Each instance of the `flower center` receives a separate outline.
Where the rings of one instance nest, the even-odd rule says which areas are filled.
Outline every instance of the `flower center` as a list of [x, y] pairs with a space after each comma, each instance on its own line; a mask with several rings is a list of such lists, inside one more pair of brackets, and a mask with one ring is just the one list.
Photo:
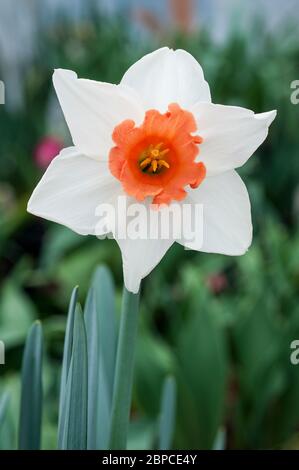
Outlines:
[[167, 160], [166, 157], [170, 150], [169, 148], [163, 148], [164, 146], [163, 142], [156, 145], [150, 144], [148, 148], [141, 154], [141, 158], [139, 160], [139, 167], [142, 172], [150, 174], [155, 173], [159, 174], [160, 172], [170, 168], [170, 165]]
[[115, 126], [112, 136], [115, 145], [109, 152], [109, 167], [112, 174], [120, 181], [125, 192], [140, 202], [151, 197], [153, 204], [169, 204], [173, 200], [182, 201], [187, 195], [188, 187], [193, 189], [199, 186], [206, 176], [206, 169], [204, 163], [197, 160], [201, 144], [203, 140], [199, 135], [195, 135], [197, 128], [196, 121], [192, 113], [183, 109], [176, 102], [168, 105], [168, 110], [163, 114], [153, 109], [146, 111], [144, 119], [140, 126], [136, 126], [134, 121], [128, 119]]

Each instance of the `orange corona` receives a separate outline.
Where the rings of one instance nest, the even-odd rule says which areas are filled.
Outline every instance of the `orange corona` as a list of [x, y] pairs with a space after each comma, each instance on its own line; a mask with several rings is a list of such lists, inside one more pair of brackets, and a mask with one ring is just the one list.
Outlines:
[[187, 193], [185, 189], [188, 185], [192, 188], [197, 188], [206, 176], [206, 169], [204, 163], [195, 161], [199, 151], [200, 145], [203, 140], [199, 135], [193, 135], [197, 129], [196, 123], [192, 113], [182, 109], [178, 104], [173, 103], [168, 106], [168, 111], [163, 114], [156, 110], [148, 110], [140, 127], [136, 127], [134, 121], [126, 120], [115, 127], [112, 137], [116, 146], [111, 149], [109, 156], [109, 167], [111, 172], [121, 183], [126, 193], [140, 201], [151, 196], [153, 204], [168, 204], [173, 200], [183, 200]]

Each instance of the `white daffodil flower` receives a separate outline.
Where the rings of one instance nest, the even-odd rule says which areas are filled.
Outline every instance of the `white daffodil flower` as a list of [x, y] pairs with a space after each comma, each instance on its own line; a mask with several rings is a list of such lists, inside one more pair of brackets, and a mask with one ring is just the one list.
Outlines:
[[[257, 114], [241, 107], [213, 104], [208, 86], [201, 67], [190, 53], [182, 50], [172, 50], [165, 47], [145, 56], [129, 68], [118, 85], [77, 78], [75, 72], [59, 69], [54, 71], [53, 82], [75, 146], [63, 150], [51, 163], [29, 200], [28, 212], [64, 225], [83, 235], [101, 235], [112, 232], [121, 248], [126, 289], [137, 293], [141, 281], [159, 262], [174, 241], [174, 237], [155, 239], [148, 237], [140, 238], [118, 237], [112, 222], [99, 230], [98, 219], [98, 206], [110, 204], [118, 212], [118, 200], [121, 195], [129, 207], [137, 203], [144, 207], [143, 219], [153, 212], [152, 204], [158, 204], [158, 210], [175, 205], [190, 205], [201, 204], [203, 208], [202, 243], [190, 243], [185, 236], [175, 240], [187, 247], [206, 252], [239, 255], [245, 253], [252, 241], [252, 227], [249, 197], [245, 185], [234, 169], [243, 165], [266, 138], [269, 127], [276, 115], [276, 111]], [[121, 214], [116, 214], [125, 225], [129, 221]], [[174, 219], [173, 225], [182, 223], [181, 219]]]

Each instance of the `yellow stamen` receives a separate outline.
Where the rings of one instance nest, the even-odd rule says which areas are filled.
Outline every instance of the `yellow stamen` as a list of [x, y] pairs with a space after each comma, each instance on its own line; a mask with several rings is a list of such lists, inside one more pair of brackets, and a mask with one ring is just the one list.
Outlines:
[[155, 160], [152, 160], [151, 165], [154, 173], [155, 172], [156, 172], [158, 165], [158, 164], [157, 160], [153, 159]]
[[165, 160], [161, 159], [157, 161], [159, 162], [158, 163], [159, 167], [162, 167], [163, 166], [167, 168], [170, 168], [170, 166]]
[[151, 164], [151, 160], [152, 162], [151, 158], [145, 158], [145, 160], [144, 160], [140, 163], [140, 167], [143, 168]]
[[171, 167], [169, 164], [163, 157], [171, 150], [167, 148], [161, 151], [161, 147], [163, 146], [163, 142], [156, 145], [150, 144], [146, 151], [144, 153], [144, 159], [139, 163], [140, 169], [145, 171], [149, 173], [155, 173], [159, 170], [163, 170], [163, 167], [167, 169]]

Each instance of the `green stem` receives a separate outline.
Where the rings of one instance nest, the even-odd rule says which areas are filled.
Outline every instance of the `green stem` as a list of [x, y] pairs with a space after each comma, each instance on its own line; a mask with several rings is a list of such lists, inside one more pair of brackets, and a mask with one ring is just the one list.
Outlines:
[[127, 435], [131, 403], [135, 349], [137, 333], [138, 316], [139, 294], [132, 294], [124, 287], [122, 309], [118, 342], [114, 383], [112, 406], [111, 426], [110, 435], [110, 450], [125, 450], [127, 442]]

